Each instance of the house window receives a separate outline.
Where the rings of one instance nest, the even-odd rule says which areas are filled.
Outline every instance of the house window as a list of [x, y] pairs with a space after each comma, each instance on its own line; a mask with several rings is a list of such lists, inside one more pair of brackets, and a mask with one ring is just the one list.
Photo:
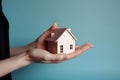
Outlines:
[[60, 45], [60, 53], [63, 53], [63, 45]]
[[73, 49], [73, 45], [70, 45], [70, 49]]

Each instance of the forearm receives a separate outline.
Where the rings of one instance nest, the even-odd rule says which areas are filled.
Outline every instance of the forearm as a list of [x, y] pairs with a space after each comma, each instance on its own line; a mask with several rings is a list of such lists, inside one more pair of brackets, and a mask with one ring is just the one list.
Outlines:
[[14, 56], [27, 51], [35, 47], [36, 43], [34, 42], [32, 43], [31, 43], [27, 45], [21, 47], [15, 48], [10, 48], [10, 56]]
[[1, 77], [13, 71], [28, 65], [32, 63], [32, 62], [29, 57], [26, 53], [22, 53], [22, 54], [16, 56], [3, 60], [0, 61], [0, 77]]

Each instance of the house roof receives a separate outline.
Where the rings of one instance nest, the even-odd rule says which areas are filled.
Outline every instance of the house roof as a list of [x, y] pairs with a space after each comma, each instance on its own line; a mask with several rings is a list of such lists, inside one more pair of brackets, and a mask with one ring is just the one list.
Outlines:
[[[56, 42], [62, 34], [66, 31], [71, 35], [74, 40], [78, 40], [76, 38], [72, 33], [70, 28], [58, 28], [54, 30], [51, 34], [52, 35], [45, 40], [50, 41], [55, 41]], [[52, 36], [52, 37], [51, 38], [51, 36]]]

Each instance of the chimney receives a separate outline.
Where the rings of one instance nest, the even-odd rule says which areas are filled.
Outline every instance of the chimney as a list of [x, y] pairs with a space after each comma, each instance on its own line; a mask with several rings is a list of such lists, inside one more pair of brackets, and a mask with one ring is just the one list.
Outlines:
[[52, 37], [56, 34], [52, 32], [51, 34], [51, 38]]

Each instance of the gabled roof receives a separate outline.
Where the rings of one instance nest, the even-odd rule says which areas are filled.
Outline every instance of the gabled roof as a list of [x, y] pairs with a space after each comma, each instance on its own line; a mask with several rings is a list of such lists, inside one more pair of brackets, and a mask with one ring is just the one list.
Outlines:
[[72, 29], [69, 28], [58, 28], [56, 29], [52, 32], [53, 36], [51, 38], [51, 36], [46, 39], [48, 41], [52, 41], [56, 42], [62, 34], [66, 31], [71, 35], [74, 40], [77, 40], [75, 36], [72, 34], [70, 30]]

